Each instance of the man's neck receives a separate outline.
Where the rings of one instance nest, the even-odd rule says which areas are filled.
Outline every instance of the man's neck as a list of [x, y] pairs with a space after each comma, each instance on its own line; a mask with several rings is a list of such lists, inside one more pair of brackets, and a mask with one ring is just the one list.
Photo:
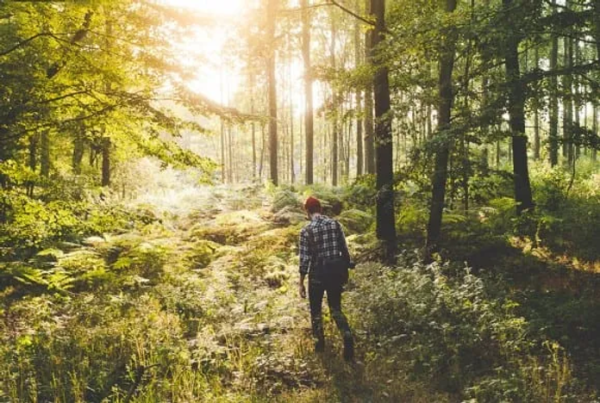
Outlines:
[[314, 220], [322, 216], [322, 214], [320, 213], [314, 213], [310, 215], [311, 220]]

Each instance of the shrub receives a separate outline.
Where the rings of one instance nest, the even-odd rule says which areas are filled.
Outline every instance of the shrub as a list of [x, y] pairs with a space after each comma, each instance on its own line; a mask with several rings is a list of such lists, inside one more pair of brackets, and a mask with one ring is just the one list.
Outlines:
[[[532, 367], [524, 364], [531, 361], [533, 348], [540, 343], [528, 338], [527, 321], [515, 314], [516, 303], [490, 297], [481, 278], [475, 276], [467, 269], [460, 270], [436, 264], [425, 265], [417, 261], [413, 262], [405, 258], [405, 267], [387, 268], [372, 265], [357, 271], [358, 288], [349, 294], [359, 326], [369, 339], [370, 344], [378, 346], [373, 359], [389, 363], [397, 362], [397, 369], [417, 380], [428, 382], [438, 390], [458, 394], [462, 399], [486, 397], [482, 401], [540, 401], [542, 392], [565, 387], [571, 380], [563, 376], [556, 382], [534, 387], [535, 375]], [[559, 370], [548, 366], [544, 371], [550, 372]], [[445, 275], [445, 271], [453, 271], [453, 277]], [[372, 296], [365, 300], [364, 295]]]
[[351, 209], [343, 212], [338, 218], [340, 222], [344, 227], [348, 233], [365, 233], [373, 224], [374, 220], [372, 215], [363, 211], [355, 209]]
[[206, 268], [216, 257], [216, 253], [220, 245], [210, 241], [203, 240], [199, 240], [193, 244], [191, 249], [186, 256], [191, 268], [198, 269]]

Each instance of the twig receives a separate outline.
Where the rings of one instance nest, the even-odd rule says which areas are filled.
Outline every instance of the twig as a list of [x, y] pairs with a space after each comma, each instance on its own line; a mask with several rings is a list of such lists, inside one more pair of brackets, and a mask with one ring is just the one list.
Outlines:
[[376, 23], [365, 18], [356, 13], [342, 5], [335, 0], [328, 0], [331, 4], [339, 8], [348, 14], [352, 16], [369, 25], [374, 26], [376, 25]]

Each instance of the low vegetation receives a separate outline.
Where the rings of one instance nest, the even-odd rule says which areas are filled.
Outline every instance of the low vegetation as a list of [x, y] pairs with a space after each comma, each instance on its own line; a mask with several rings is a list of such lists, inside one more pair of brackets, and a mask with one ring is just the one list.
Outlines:
[[[444, 227], [449, 240], [435, 262], [424, 265], [417, 247], [423, 240], [425, 218], [419, 207], [419, 195], [403, 188], [397, 225], [404, 250], [394, 268], [373, 262], [379, 250], [373, 235], [373, 196], [360, 182], [346, 188], [212, 188], [180, 189], [181, 194], [167, 193], [126, 203], [93, 199], [37, 200], [3, 190], [4, 221], [0, 297], [0, 401], [210, 401], [365, 401], [390, 402], [593, 401], [597, 393], [600, 368], [597, 290], [597, 249], [593, 244], [599, 184], [597, 175], [587, 170], [571, 189], [564, 188], [566, 176], [556, 171], [540, 170], [534, 184], [540, 200], [536, 214], [513, 220], [510, 199], [494, 199], [467, 212], [457, 211], [447, 213]], [[306, 304], [296, 296], [297, 235], [305, 221], [301, 208], [302, 198], [309, 193], [322, 197], [330, 214], [339, 214], [358, 264], [347, 290], [345, 303], [358, 340], [359, 361], [350, 367], [339, 358], [341, 346], [333, 325], [327, 324], [329, 345], [323, 356], [313, 355]], [[175, 208], [171, 200], [183, 200]]]

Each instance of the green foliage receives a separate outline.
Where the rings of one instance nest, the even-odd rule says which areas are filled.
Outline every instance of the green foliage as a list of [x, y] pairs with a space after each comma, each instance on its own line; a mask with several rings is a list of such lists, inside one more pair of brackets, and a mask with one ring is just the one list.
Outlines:
[[376, 202], [375, 177], [371, 175], [366, 175], [359, 178], [346, 189], [343, 198], [352, 207], [365, 211], [372, 210]]
[[[378, 346], [370, 359], [391, 364], [391, 368], [428, 383], [439, 390], [458, 394], [462, 400], [472, 398], [476, 401], [538, 401], [550, 392], [565, 390], [571, 381], [569, 374], [563, 372], [568, 363], [562, 351], [558, 347], [554, 350], [560, 365], [544, 367], [547, 383], [539, 380], [539, 368], [531, 365], [538, 342], [529, 338], [526, 320], [515, 313], [518, 304], [511, 301], [492, 298], [488, 293], [483, 281], [466, 269], [459, 271], [452, 269], [452, 277], [443, 273], [450, 269], [434, 264], [427, 266], [409, 259], [397, 268], [370, 267], [357, 272], [359, 288], [349, 294], [362, 330], [369, 335], [369, 344]], [[552, 355], [542, 359], [552, 362]], [[371, 295], [368, 300], [361, 295]]]
[[396, 219], [396, 226], [400, 238], [404, 238], [404, 241], [411, 241], [416, 244], [422, 244], [422, 242], [425, 238], [428, 215], [427, 207], [406, 199], [398, 213]]
[[297, 210], [302, 211], [302, 204], [298, 195], [293, 191], [289, 189], [281, 188], [277, 188], [272, 194], [272, 212], [276, 213], [282, 210], [287, 207]]
[[187, 258], [190, 263], [190, 267], [196, 269], [200, 269], [205, 268], [215, 259], [217, 250], [221, 246], [211, 241], [199, 240], [193, 244]]
[[83, 204], [58, 201], [54, 201], [47, 203], [27, 197], [27, 196], [15, 191], [0, 190], [0, 205], [2, 220], [0, 220], [0, 246], [13, 248], [17, 250], [31, 248], [44, 248], [50, 243], [59, 239], [71, 239], [80, 233], [81, 227], [76, 215]]
[[585, 261], [595, 262], [600, 259], [600, 255], [596, 241], [600, 235], [600, 230], [596, 224], [600, 218], [600, 184], [598, 180], [598, 175], [583, 171], [575, 180], [571, 189], [569, 184], [571, 180], [566, 172], [559, 169], [541, 171], [536, 177], [533, 184], [538, 202], [538, 209], [534, 218], [535, 222], [533, 238], [536, 243], [545, 246], [558, 253], [567, 253]]
[[350, 210], [346, 210], [341, 213], [338, 218], [339, 222], [343, 225], [348, 234], [355, 233], [364, 233], [371, 227], [374, 222], [374, 219], [372, 215], [363, 211], [356, 209], [352, 209]]

